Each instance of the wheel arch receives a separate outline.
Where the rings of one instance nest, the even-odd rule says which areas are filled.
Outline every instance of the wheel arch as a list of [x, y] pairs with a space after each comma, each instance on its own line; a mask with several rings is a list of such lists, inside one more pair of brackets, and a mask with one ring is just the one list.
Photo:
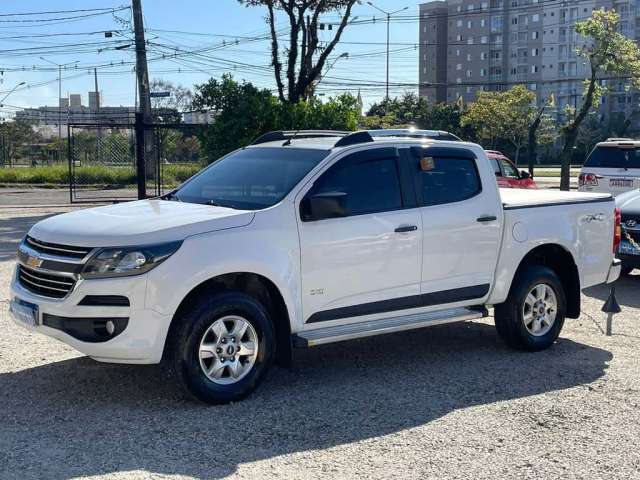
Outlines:
[[222, 274], [208, 279], [193, 287], [181, 301], [172, 318], [164, 344], [163, 359], [166, 355], [169, 341], [178, 322], [176, 321], [185, 309], [189, 308], [192, 301], [199, 296], [231, 291], [241, 292], [250, 295], [261, 303], [269, 312], [276, 334], [276, 362], [282, 366], [289, 367], [292, 361], [293, 350], [291, 342], [291, 325], [289, 312], [284, 298], [276, 284], [265, 276], [251, 272], [235, 272]]
[[569, 318], [579, 318], [581, 309], [581, 292], [579, 271], [572, 253], [564, 247], [558, 244], [543, 244], [532, 249], [524, 256], [520, 262], [513, 278], [515, 279], [521, 271], [532, 265], [541, 265], [552, 269], [558, 276], [563, 286], [567, 302], [566, 316]]

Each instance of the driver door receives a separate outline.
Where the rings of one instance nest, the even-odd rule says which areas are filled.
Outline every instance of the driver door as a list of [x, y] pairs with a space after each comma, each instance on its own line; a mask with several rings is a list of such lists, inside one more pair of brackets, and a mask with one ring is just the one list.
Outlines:
[[[416, 207], [415, 190], [407, 177], [398, 149], [386, 147], [357, 152], [340, 159], [317, 177], [309, 189], [301, 194], [298, 221], [301, 254], [302, 304], [305, 323], [321, 326], [354, 322], [388, 316], [391, 311], [407, 308], [407, 303], [420, 294], [422, 254], [422, 221], [420, 212]], [[334, 210], [325, 209], [323, 219], [308, 211], [310, 198], [337, 199]]]

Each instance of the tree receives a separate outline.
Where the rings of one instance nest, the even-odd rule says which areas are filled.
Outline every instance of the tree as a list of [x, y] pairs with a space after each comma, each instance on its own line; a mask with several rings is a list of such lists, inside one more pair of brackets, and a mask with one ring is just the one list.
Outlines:
[[193, 102], [193, 94], [190, 89], [180, 85], [176, 85], [171, 82], [160, 79], [155, 79], [150, 82], [150, 92], [167, 92], [171, 95], [167, 97], [155, 97], [151, 98], [152, 111], [154, 116], [162, 117], [163, 122], [172, 123], [176, 123], [181, 121], [181, 113], [190, 110]]
[[40, 140], [40, 136], [33, 128], [32, 123], [21, 120], [16, 120], [0, 124], [0, 140], [1, 144], [0, 165], [11, 165], [17, 159], [20, 149], [25, 145], [31, 143], [35, 143]]
[[421, 129], [442, 130], [455, 134], [467, 139], [472, 133], [469, 128], [464, 128], [461, 124], [462, 108], [458, 105], [450, 105], [443, 103], [431, 105], [422, 98], [413, 93], [407, 92], [401, 98], [385, 99], [378, 103], [371, 106], [362, 122], [364, 128], [400, 128], [413, 127]]
[[[301, 100], [308, 100], [313, 95], [317, 81], [321, 78], [322, 72], [329, 56], [335, 49], [350, 18], [352, 9], [357, 0], [237, 0], [248, 6], [266, 6], [268, 12], [267, 21], [269, 25], [271, 38], [271, 61], [274, 71], [279, 99], [283, 102], [296, 103]], [[318, 34], [320, 27], [320, 15], [329, 12], [343, 12], [342, 16], [333, 39], [321, 46]], [[280, 50], [279, 34], [276, 25], [276, 14], [278, 10], [284, 12], [289, 24], [289, 45], [284, 51]], [[280, 59], [283, 54], [287, 56], [286, 65], [286, 72], [283, 72], [283, 64]]]
[[248, 144], [261, 134], [274, 130], [321, 129], [342, 130], [356, 130], [359, 117], [359, 107], [357, 99], [348, 93], [322, 102], [316, 98], [294, 104], [281, 101], [266, 89], [259, 89], [247, 82], [236, 82], [230, 75], [224, 74], [221, 80], [213, 79], [202, 85], [197, 85], [194, 100], [194, 108], [206, 108], [216, 111], [216, 118], [213, 124], [204, 129], [200, 139], [210, 161], [214, 161], [222, 155]]
[[562, 130], [564, 143], [561, 157], [562, 161], [561, 172], [561, 190], [570, 190], [570, 166], [574, 147], [579, 134], [580, 127], [604, 91], [597, 81], [604, 76], [629, 76], [634, 85], [640, 86], [640, 52], [634, 40], [628, 38], [618, 32], [619, 16], [614, 10], [607, 11], [603, 9], [593, 11], [591, 18], [576, 23], [575, 28], [576, 33], [584, 37], [589, 43], [577, 52], [589, 61], [590, 75], [585, 81], [585, 87], [581, 105], [577, 111], [569, 111], [569, 120]]
[[[462, 117], [462, 125], [472, 127], [476, 132], [480, 141], [494, 149], [498, 140], [506, 140], [515, 150], [515, 163], [519, 161], [520, 150], [529, 142], [530, 127], [535, 122], [538, 112], [535, 105], [536, 95], [522, 86], [518, 85], [507, 91], [501, 92], [480, 92], [477, 101], [471, 104]], [[540, 121], [550, 122], [550, 117], [540, 116]]]

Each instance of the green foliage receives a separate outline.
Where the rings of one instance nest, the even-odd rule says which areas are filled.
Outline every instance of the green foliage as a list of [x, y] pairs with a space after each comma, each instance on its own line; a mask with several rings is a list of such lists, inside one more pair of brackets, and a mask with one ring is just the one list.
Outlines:
[[220, 80], [212, 79], [205, 84], [197, 85], [194, 100], [194, 107], [210, 109], [216, 112], [215, 123], [204, 130], [200, 140], [210, 162], [238, 148], [245, 146], [262, 134], [275, 130], [320, 129], [356, 130], [358, 121], [358, 110], [357, 99], [348, 93], [321, 103], [317, 98], [296, 103], [282, 102], [268, 90], [258, 88], [247, 82], [236, 82], [231, 75], [225, 74]]
[[0, 149], [0, 166], [11, 163], [17, 156], [20, 149], [23, 145], [40, 142], [41, 138], [39, 134], [35, 132], [30, 122], [17, 120], [0, 124], [0, 136], [2, 137]]
[[[5, 185], [9, 184], [44, 185], [63, 187], [69, 186], [69, 168], [65, 165], [58, 165], [54, 166], [0, 168], [0, 184]], [[92, 185], [106, 187], [124, 187], [136, 185], [136, 172], [134, 167], [83, 166], [75, 168], [76, 180], [79, 185]], [[202, 167], [196, 164], [190, 165], [163, 165], [163, 181], [166, 186], [175, 186], [185, 181], [199, 171]]]
[[422, 98], [413, 93], [407, 92], [401, 98], [386, 99], [379, 103], [371, 106], [365, 118], [360, 121], [363, 128], [391, 128], [414, 127], [422, 129], [445, 130], [466, 139], [472, 137], [472, 132], [461, 124], [462, 109], [457, 105], [448, 105], [444, 103], [430, 105]]
[[602, 9], [593, 11], [591, 18], [576, 23], [575, 28], [576, 33], [586, 39], [586, 46], [578, 51], [579, 55], [588, 60], [590, 68], [590, 76], [586, 79], [583, 99], [579, 108], [574, 111], [570, 109], [566, 112], [568, 120], [562, 129], [564, 137], [564, 143], [562, 155], [562, 167], [561, 188], [567, 191], [570, 187], [570, 164], [581, 125], [586, 120], [602, 94], [604, 93], [598, 82], [599, 77], [603, 75], [614, 76], [628, 76], [630, 80], [636, 87], [640, 87], [640, 50], [635, 41], [621, 34], [618, 30], [620, 19], [619, 15], [613, 10], [606, 10]]
[[[499, 141], [507, 141], [515, 150], [515, 160], [518, 161], [520, 151], [528, 141], [529, 129], [538, 114], [535, 94], [522, 86], [518, 85], [507, 91], [499, 92], [479, 92], [476, 102], [472, 103], [462, 117], [462, 124], [471, 128], [475, 131], [479, 141], [486, 147], [494, 148]], [[544, 133], [539, 137], [540, 143], [550, 142], [549, 133], [552, 127], [551, 117], [544, 116], [541, 122], [540, 131]]]

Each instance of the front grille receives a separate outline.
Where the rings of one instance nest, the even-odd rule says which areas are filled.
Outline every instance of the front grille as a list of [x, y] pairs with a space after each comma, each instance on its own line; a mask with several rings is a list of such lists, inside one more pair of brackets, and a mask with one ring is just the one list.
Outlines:
[[75, 284], [75, 280], [69, 277], [48, 273], [44, 273], [40, 271], [29, 268], [23, 265], [18, 265], [18, 278], [21, 285], [26, 289], [36, 294], [52, 298], [65, 298], [71, 291]]
[[25, 242], [29, 247], [38, 252], [54, 256], [81, 259], [85, 258], [92, 249], [91, 248], [71, 246], [55, 244], [39, 241], [27, 235]]

